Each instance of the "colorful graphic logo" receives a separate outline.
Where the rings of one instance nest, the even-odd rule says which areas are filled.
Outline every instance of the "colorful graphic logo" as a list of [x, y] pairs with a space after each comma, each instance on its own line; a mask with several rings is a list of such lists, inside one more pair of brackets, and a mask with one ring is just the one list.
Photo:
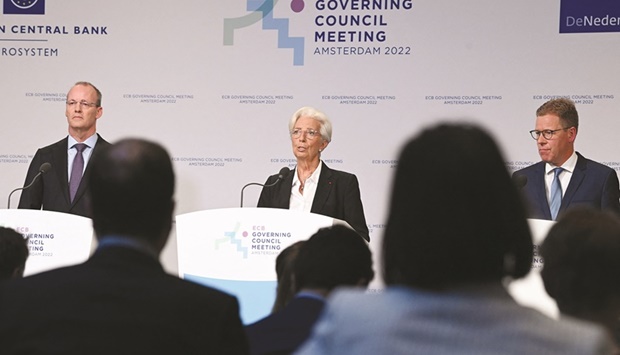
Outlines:
[[[293, 49], [293, 66], [304, 66], [304, 37], [289, 37], [289, 19], [283, 18], [273, 18], [273, 9], [278, 0], [247, 0], [247, 9], [250, 13], [242, 17], [224, 19], [224, 45], [234, 45], [234, 32], [239, 29], [248, 27], [262, 21], [262, 30], [274, 30], [278, 31], [277, 44], [277, 48], [282, 49]], [[295, 12], [299, 12], [303, 10], [304, 4], [303, 0], [293, 0], [291, 4], [291, 9]]]
[[3, 14], [31, 15], [45, 15], [45, 0], [3, 0]]
[[242, 240], [238, 236], [239, 230], [241, 223], [237, 222], [233, 230], [225, 232], [223, 238], [219, 238], [215, 240], [215, 247], [217, 251], [221, 244], [233, 244], [236, 248], [237, 252], [241, 253], [244, 259], [248, 259], [248, 248], [242, 245]]

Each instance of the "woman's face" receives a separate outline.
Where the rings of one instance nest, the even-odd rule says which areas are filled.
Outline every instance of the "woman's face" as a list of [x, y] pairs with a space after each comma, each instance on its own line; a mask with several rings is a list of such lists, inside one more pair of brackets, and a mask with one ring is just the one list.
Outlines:
[[320, 122], [310, 117], [302, 116], [296, 122], [293, 128], [293, 133], [291, 136], [293, 152], [298, 161], [302, 160], [309, 161], [314, 161], [319, 159], [320, 153], [329, 143], [323, 139], [320, 133]]

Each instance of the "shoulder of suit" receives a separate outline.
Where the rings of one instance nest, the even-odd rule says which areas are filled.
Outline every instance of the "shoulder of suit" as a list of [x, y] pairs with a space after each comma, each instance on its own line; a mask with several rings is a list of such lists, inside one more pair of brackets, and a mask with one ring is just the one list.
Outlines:
[[331, 174], [332, 177], [341, 177], [354, 178], [355, 176], [354, 174], [344, 171], [332, 169], [328, 167], [324, 162], [322, 168], [322, 173], [324, 172], [327, 174]]
[[97, 140], [97, 144], [109, 145], [110, 143], [103, 138], [102, 136], [97, 133], [98, 138]]
[[588, 169], [594, 169], [604, 171], [610, 171], [615, 173], [614, 169], [606, 165], [587, 158], [580, 154], [580, 153], [576, 153], [578, 154], [578, 166], [580, 159], [586, 165]]
[[542, 167], [544, 168], [544, 162], [540, 161], [536, 163], [523, 168], [518, 170], [513, 173], [513, 175], [525, 175], [530, 174]]
[[43, 151], [48, 150], [57, 149], [64, 146], [64, 147], [68, 146], [68, 136], [54, 143], [48, 145], [41, 148], [38, 149]]

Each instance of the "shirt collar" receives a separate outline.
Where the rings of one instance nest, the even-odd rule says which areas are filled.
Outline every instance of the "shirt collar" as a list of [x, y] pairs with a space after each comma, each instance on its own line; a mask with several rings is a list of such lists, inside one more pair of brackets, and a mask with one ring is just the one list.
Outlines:
[[[307, 184], [308, 182], [318, 184], [318, 179], [319, 179], [322, 168], [323, 163], [320, 161], [318, 166], [315, 170], [308, 178], [306, 182]], [[292, 186], [297, 186], [301, 183], [297, 174], [295, 170], [293, 176], [293, 182]]]
[[[93, 149], [98, 139], [98, 135], [95, 133], [88, 138], [82, 143], [85, 143], [89, 148]], [[75, 144], [80, 143], [70, 135], [68, 137], [68, 150], [72, 149]]]
[[[574, 171], [577, 163], [578, 157], [575, 151], [573, 151], [572, 155], [568, 158], [566, 162], [560, 166], [562, 168], [568, 172], [571, 173]], [[557, 168], [558, 167], [549, 163], [546, 163], [545, 168], [546, 175], [552, 173], [555, 168]]]

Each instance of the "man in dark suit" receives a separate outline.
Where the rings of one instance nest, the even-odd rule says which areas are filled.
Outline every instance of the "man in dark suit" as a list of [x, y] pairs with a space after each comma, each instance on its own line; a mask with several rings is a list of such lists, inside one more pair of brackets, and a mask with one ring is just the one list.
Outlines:
[[233, 354], [246, 354], [248, 350], [236, 298], [213, 289], [183, 280], [165, 273], [158, 259], [171, 231], [174, 204], [174, 176], [170, 156], [160, 145], [142, 140], [128, 139], [103, 148], [92, 157], [90, 181], [94, 229], [99, 243], [94, 255], [83, 264], [49, 271], [0, 285], [0, 336], [3, 354]]
[[587, 159], [574, 150], [574, 143], [578, 130], [578, 114], [573, 102], [569, 99], [561, 98], [548, 101], [537, 109], [536, 128], [530, 132], [533, 138], [537, 140], [538, 151], [542, 161], [533, 165], [515, 172], [513, 176], [518, 185], [522, 186], [521, 190], [524, 196], [529, 218], [556, 220], [558, 215], [572, 207], [581, 206], [589, 206], [597, 209], [613, 211], [620, 214], [620, 191], [618, 177], [614, 170], [600, 163]]
[[321, 229], [302, 245], [297, 256], [293, 262], [294, 286], [297, 292], [296, 296], [281, 310], [257, 322], [246, 327], [251, 354], [255, 355], [280, 354], [290, 354], [302, 344], [310, 335], [312, 328], [322, 311], [325, 303], [325, 299], [334, 288], [341, 286], [361, 286], [366, 287], [373, 277], [371, 253], [366, 243], [356, 232], [342, 225], [338, 225]]
[[103, 113], [103, 108], [101, 104], [102, 93], [93, 85], [87, 82], [78, 82], [70, 90], [67, 95], [66, 106], [66, 113], [69, 135], [61, 140], [38, 150], [32, 160], [25, 181], [24, 186], [30, 183], [39, 172], [42, 164], [47, 163], [51, 164], [51, 170], [45, 173], [30, 188], [23, 190], [19, 203], [19, 208], [48, 210], [69, 213], [87, 217], [92, 217], [88, 207], [87, 180], [81, 177], [90, 174], [88, 162], [93, 153], [109, 143], [99, 136], [96, 132], [96, 123]]

